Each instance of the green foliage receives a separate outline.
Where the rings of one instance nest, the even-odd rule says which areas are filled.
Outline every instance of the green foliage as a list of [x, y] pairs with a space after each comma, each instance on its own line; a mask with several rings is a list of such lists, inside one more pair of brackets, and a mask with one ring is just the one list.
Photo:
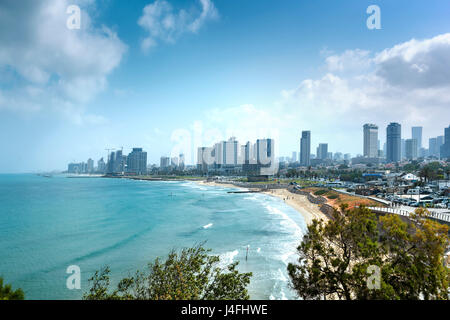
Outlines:
[[[363, 206], [349, 211], [344, 204], [339, 211], [334, 211], [332, 218], [327, 223], [315, 220], [308, 227], [308, 231], [298, 249], [300, 255], [298, 264], [289, 264], [288, 270], [292, 286], [301, 298], [306, 299], [449, 299], [448, 293], [450, 276], [449, 270], [444, 264], [444, 252], [449, 243], [448, 227], [425, 218], [427, 212], [419, 208], [407, 223], [396, 215], [387, 215], [379, 218]], [[381, 272], [379, 289], [369, 289], [367, 283], [368, 275], [367, 270], [370, 265], [378, 266]]]
[[179, 252], [171, 251], [166, 260], [162, 262], [158, 257], [153, 263], [149, 263], [146, 272], [137, 271], [133, 277], [125, 278], [120, 281], [116, 289], [110, 291], [110, 267], [105, 267], [95, 273], [89, 281], [93, 284], [89, 292], [82, 297], [87, 300], [128, 300], [132, 299], [141, 300], [245, 300], [249, 299], [247, 288], [250, 281], [251, 273], [239, 273], [236, 269], [238, 263], [232, 263], [224, 269], [218, 266], [219, 257], [209, 255], [210, 250], [205, 250], [201, 244], [192, 248], [183, 249]]
[[23, 290], [19, 288], [20, 289], [13, 290], [11, 285], [9, 284], [4, 284], [4, 281], [2, 277], [0, 277], [0, 300], [24, 300], [24, 294]]
[[423, 179], [426, 182], [444, 178], [444, 173], [448, 172], [448, 168], [443, 166], [438, 162], [431, 162], [423, 167], [419, 172], [419, 177]]
[[329, 196], [326, 197], [329, 199], [339, 199], [339, 195], [333, 194]]
[[315, 195], [319, 196], [324, 195], [329, 191], [327, 190], [322, 189], [315, 191], [314, 194]]

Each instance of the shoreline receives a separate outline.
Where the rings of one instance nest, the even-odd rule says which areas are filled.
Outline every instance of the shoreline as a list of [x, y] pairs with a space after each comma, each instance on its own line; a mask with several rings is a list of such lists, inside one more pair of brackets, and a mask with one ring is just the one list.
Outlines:
[[[294, 209], [304, 218], [306, 225], [310, 225], [314, 219], [319, 220], [327, 221], [328, 217], [322, 212], [317, 204], [311, 203], [305, 195], [295, 194], [290, 192], [285, 188], [276, 189], [262, 190], [258, 193], [260, 193], [279, 198], [281, 200]], [[127, 176], [122, 178], [134, 180], [157, 181], [187, 181], [196, 183], [200, 185], [206, 186], [221, 187], [235, 189], [246, 190], [259, 189], [257, 188], [246, 188], [238, 186], [231, 182], [227, 183], [212, 181], [207, 181], [203, 179], [176, 178], [172, 179], [142, 177]]]
[[[282, 188], [280, 189], [272, 189], [265, 191], [258, 192], [264, 194], [274, 197], [276, 197], [284, 201], [288, 205], [296, 210], [304, 218], [306, 225], [311, 224], [313, 219], [328, 221], [328, 217], [323, 213], [320, 210], [319, 206], [310, 202], [306, 196], [289, 192], [287, 189]], [[202, 181], [196, 181], [199, 185], [215, 186], [233, 188], [239, 188], [243, 190], [248, 189], [237, 186], [231, 183], [222, 183]]]

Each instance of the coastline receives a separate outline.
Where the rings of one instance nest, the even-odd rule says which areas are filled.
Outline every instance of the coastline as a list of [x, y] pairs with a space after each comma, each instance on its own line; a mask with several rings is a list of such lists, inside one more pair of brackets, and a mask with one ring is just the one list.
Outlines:
[[[277, 197], [296, 210], [304, 219], [307, 225], [311, 224], [314, 219], [327, 221], [328, 217], [321, 211], [318, 205], [310, 202], [306, 196], [289, 192], [286, 188], [282, 188], [278, 189], [271, 189], [258, 192], [271, 196]], [[254, 188], [243, 188], [232, 183], [223, 183], [215, 181], [208, 181], [199, 179], [176, 178], [172, 179], [127, 176], [122, 178], [137, 180], [160, 181], [187, 181], [194, 182], [200, 185], [211, 186], [215, 187], [236, 188], [242, 190], [250, 190]]]
[[[260, 193], [279, 198], [280, 199], [293, 208], [300, 214], [302, 215], [307, 225], [311, 224], [314, 219], [327, 221], [329, 219], [325, 214], [321, 212], [319, 206], [310, 202], [306, 196], [292, 193], [287, 190], [288, 189], [272, 189], [265, 191], [261, 191]], [[232, 184], [202, 181], [196, 181], [198, 184], [210, 186], [214, 186], [245, 189], [241, 187], [236, 186]]]

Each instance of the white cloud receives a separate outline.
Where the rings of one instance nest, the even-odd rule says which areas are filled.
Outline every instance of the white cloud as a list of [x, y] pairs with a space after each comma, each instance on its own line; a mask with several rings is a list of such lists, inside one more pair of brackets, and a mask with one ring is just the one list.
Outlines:
[[283, 91], [281, 100], [277, 103], [287, 112], [291, 114], [297, 127], [304, 129], [313, 128], [323, 140], [328, 139], [334, 144], [333, 150], [339, 149], [345, 151], [349, 141], [361, 140], [361, 126], [367, 122], [374, 122], [380, 126], [380, 137], [384, 137], [385, 125], [392, 121], [400, 122], [403, 126], [405, 135], [410, 136], [410, 126], [423, 124], [425, 136], [442, 135], [444, 127], [448, 126], [450, 117], [450, 34], [444, 34], [430, 39], [409, 41], [384, 50], [378, 53], [359, 50], [348, 50], [340, 55], [331, 55], [325, 59], [328, 73], [321, 78], [303, 80], [297, 88]]
[[419, 88], [441, 87], [450, 85], [450, 32], [433, 38], [420, 41], [414, 39], [410, 41], [397, 45], [392, 48], [387, 49], [376, 55], [374, 60], [378, 67], [377, 74], [386, 80], [391, 85], [414, 89]]
[[183, 34], [188, 32], [192, 33], [196, 33], [207, 21], [216, 19], [218, 16], [217, 10], [211, 0], [199, 0], [201, 7], [201, 11], [194, 9], [187, 11], [185, 9], [175, 10], [170, 3], [164, 0], [158, 0], [145, 6], [143, 10], [143, 15], [139, 18], [138, 23], [148, 34], [141, 42], [141, 46], [144, 51], [158, 45], [158, 42], [173, 43]]
[[[276, 146], [285, 156], [294, 150], [298, 150], [301, 130], [312, 130], [312, 153], [319, 142], [328, 142], [330, 151], [350, 152], [353, 154], [362, 153], [362, 127], [364, 123], [375, 123], [379, 125], [379, 139], [384, 142], [386, 125], [391, 121], [401, 122], [405, 137], [411, 136], [410, 127], [416, 125], [424, 126], [424, 146], [428, 136], [443, 135], [443, 128], [449, 125], [450, 113], [450, 99], [449, 66], [450, 48], [447, 44], [450, 33], [430, 39], [409, 41], [376, 53], [359, 49], [347, 50], [341, 54], [328, 53], [324, 60], [327, 72], [318, 79], [303, 79], [297, 87], [281, 91], [281, 98], [269, 107], [256, 106], [249, 104], [236, 107], [210, 110], [205, 116], [205, 121], [198, 124], [201, 129], [203, 139], [198, 139], [200, 145], [208, 145], [235, 135], [241, 143], [263, 137], [272, 137], [276, 139]], [[411, 79], [411, 72], [416, 72], [415, 79]], [[421, 68], [414, 70], [415, 65]]]
[[[24, 110], [49, 110], [66, 113], [69, 108], [76, 122], [84, 113], [83, 108], [84, 104], [92, 99], [96, 94], [105, 89], [107, 82], [107, 77], [119, 64], [126, 50], [126, 45], [117, 37], [116, 33], [105, 26], [98, 28], [94, 27], [87, 10], [92, 9], [95, 4], [94, 0], [78, 1], [56, 0], [35, 1], [31, 0], [17, 1], [7, 0], [0, 3], [0, 67], [6, 67], [12, 70], [18, 80], [15, 86], [4, 92], [4, 100], [0, 107]], [[79, 4], [82, 10], [81, 15], [81, 29], [69, 30], [66, 26], [66, 22], [69, 16], [66, 12], [68, 6], [74, 3]]]

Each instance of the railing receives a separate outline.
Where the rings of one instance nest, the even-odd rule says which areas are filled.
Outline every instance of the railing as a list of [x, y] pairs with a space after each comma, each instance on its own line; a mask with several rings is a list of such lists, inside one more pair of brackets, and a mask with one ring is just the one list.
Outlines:
[[[366, 207], [371, 210], [380, 212], [397, 214], [403, 216], [409, 217], [411, 213], [410, 211], [399, 209], [392, 208], [386, 207], [388, 208], [380, 207]], [[450, 214], [442, 212], [438, 212], [430, 211], [428, 217], [443, 221], [450, 223]]]

